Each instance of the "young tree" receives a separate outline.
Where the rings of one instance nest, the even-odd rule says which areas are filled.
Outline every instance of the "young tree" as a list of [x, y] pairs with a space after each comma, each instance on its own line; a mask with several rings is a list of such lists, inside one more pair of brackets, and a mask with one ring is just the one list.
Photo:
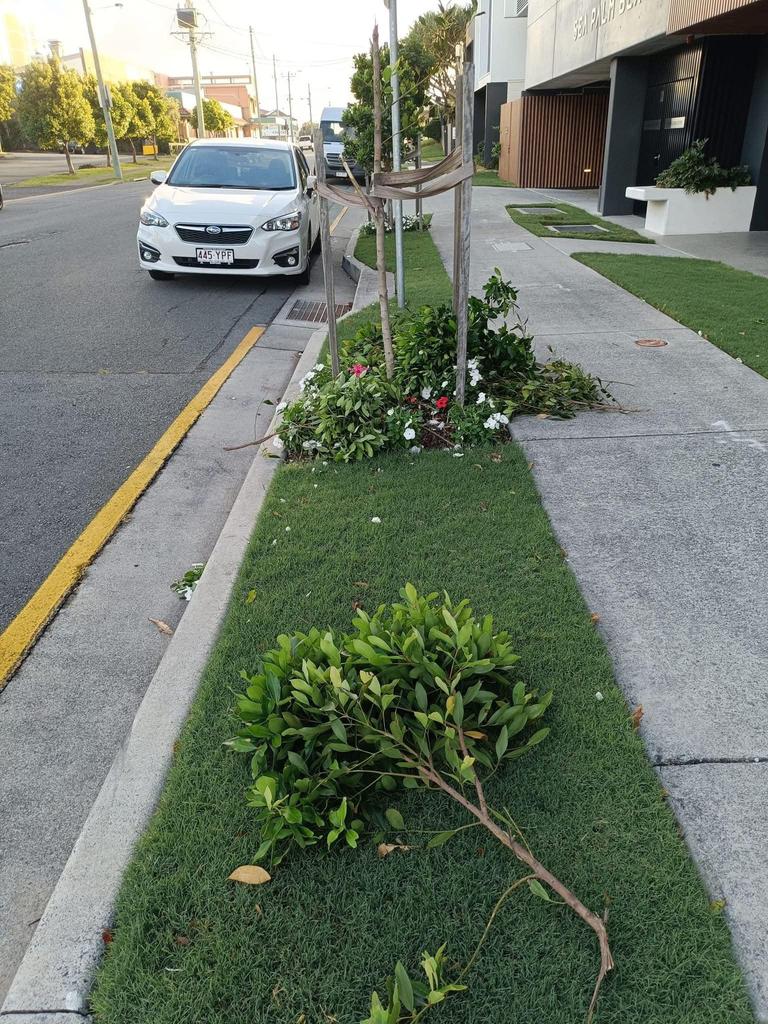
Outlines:
[[132, 84], [134, 94], [146, 101], [149, 106], [152, 116], [152, 136], [155, 150], [154, 157], [158, 159], [158, 140], [169, 141], [176, 136], [179, 116], [177, 102], [166, 97], [158, 87], [146, 81], [137, 81]]
[[[203, 98], [203, 117], [205, 130], [215, 135], [222, 135], [236, 124], [233, 117], [221, 104], [218, 100]], [[192, 123], [197, 124], [197, 111], [195, 107], [191, 114]]]
[[114, 88], [120, 92], [122, 97], [131, 111], [129, 122], [125, 134], [131, 147], [133, 163], [137, 163], [136, 141], [153, 136], [155, 124], [151, 107], [147, 99], [142, 98], [135, 90], [136, 83], [126, 82]]
[[93, 138], [96, 128], [90, 106], [84, 94], [82, 80], [74, 71], [64, 68], [57, 59], [52, 58], [47, 62], [33, 62], [24, 69], [21, 76], [21, 88], [17, 103], [17, 114], [23, 134], [42, 149], [53, 150], [63, 146], [69, 173], [75, 175], [69, 147], [71, 141], [84, 145]]
[[[9, 122], [14, 113], [14, 108], [16, 96], [16, 77], [13, 67], [6, 65], [0, 65], [0, 129], [2, 129], [3, 122]], [[0, 131], [0, 152], [2, 152], [2, 132]]]
[[[368, 172], [372, 172], [374, 159], [373, 72], [372, 53], [361, 53], [354, 57], [355, 70], [351, 80], [351, 90], [356, 101], [347, 108], [342, 123], [349, 133], [345, 143], [345, 154], [348, 160], [355, 161]], [[431, 55], [417, 42], [405, 39], [401, 45], [398, 62], [401, 98], [401, 142], [412, 142], [419, 133], [424, 117], [427, 96], [426, 91], [432, 67]], [[385, 44], [379, 48], [379, 59], [385, 78], [382, 88], [382, 134], [383, 138], [382, 167], [386, 170], [391, 169], [392, 151], [392, 123], [391, 118], [392, 92], [387, 73], [389, 65], [389, 47]]]
[[433, 58], [428, 84], [428, 92], [438, 109], [444, 124], [454, 120], [455, 112], [456, 46], [464, 44], [467, 27], [476, 10], [476, 2], [465, 5], [453, 3], [446, 6], [441, 1], [437, 11], [430, 11], [420, 16], [413, 25], [402, 43], [418, 43]]
[[[106, 150], [107, 166], [111, 166], [111, 155], [104, 116], [99, 100], [98, 86], [95, 76], [89, 74], [84, 77], [83, 82], [84, 93], [93, 114], [95, 126], [94, 140], [97, 146]], [[123, 95], [119, 88], [110, 88], [111, 105], [110, 109], [114, 134], [117, 141], [126, 137], [133, 112], [132, 108]]]

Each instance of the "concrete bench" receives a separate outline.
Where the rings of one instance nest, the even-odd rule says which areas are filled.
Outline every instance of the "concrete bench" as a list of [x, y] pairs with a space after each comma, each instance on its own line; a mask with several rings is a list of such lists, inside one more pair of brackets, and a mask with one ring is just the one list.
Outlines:
[[703, 193], [690, 194], [679, 188], [663, 188], [656, 186], [629, 186], [625, 192], [626, 197], [647, 203], [645, 227], [649, 232], [660, 234], [688, 234], [734, 232], [749, 231], [756, 191], [755, 186], [742, 186], [733, 190], [727, 187], [719, 187], [714, 194], [708, 196]]

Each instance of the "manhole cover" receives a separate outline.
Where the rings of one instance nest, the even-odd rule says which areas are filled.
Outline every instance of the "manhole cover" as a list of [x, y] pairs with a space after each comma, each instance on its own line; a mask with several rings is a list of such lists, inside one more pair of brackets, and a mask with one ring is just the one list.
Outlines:
[[593, 224], [558, 224], [556, 225], [548, 225], [551, 230], [559, 233], [588, 234], [592, 234], [601, 232], [605, 233], [607, 229], [599, 225]]
[[[321, 301], [297, 300], [288, 314], [287, 319], [291, 320], [314, 323], [328, 323], [327, 303]], [[352, 303], [338, 303], [335, 308], [337, 318], [352, 310]]]
[[501, 240], [503, 241], [493, 241], [491, 244], [496, 251], [503, 252], [520, 252], [533, 249], [530, 245], [524, 242], [507, 241]]
[[526, 215], [561, 215], [563, 211], [557, 208], [547, 207], [512, 207], [517, 212]]
[[634, 342], [636, 346], [644, 348], [658, 348], [667, 346], [668, 342], [661, 339], [639, 339]]

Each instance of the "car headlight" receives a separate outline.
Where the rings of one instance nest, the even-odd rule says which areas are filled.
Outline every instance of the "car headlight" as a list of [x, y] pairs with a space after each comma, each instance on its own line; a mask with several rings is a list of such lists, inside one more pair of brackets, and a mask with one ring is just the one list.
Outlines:
[[293, 210], [279, 217], [269, 220], [262, 225], [262, 229], [268, 231], [290, 231], [297, 230], [300, 226], [302, 214], [300, 210]]
[[142, 209], [140, 213], [140, 223], [147, 226], [168, 227], [168, 222], [163, 216], [148, 209]]

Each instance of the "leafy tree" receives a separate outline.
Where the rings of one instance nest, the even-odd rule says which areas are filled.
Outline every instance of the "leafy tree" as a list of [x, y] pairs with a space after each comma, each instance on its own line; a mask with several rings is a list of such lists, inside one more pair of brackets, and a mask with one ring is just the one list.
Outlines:
[[[99, 102], [98, 84], [95, 76], [89, 74], [84, 77], [83, 82], [84, 93], [93, 114], [95, 126], [94, 140], [97, 146], [106, 150], [108, 167], [111, 163], [111, 158], [104, 114]], [[114, 134], [117, 140], [125, 138], [133, 115], [133, 109], [119, 88], [110, 88], [111, 105], [110, 110]]]
[[[373, 114], [373, 66], [371, 53], [361, 53], [354, 57], [354, 71], [351, 81], [351, 90], [356, 102], [350, 105], [345, 112], [342, 123], [348, 133], [345, 143], [345, 155], [348, 161], [355, 161], [370, 173], [373, 168], [374, 119]], [[401, 142], [412, 142], [418, 134], [424, 120], [427, 97], [427, 87], [432, 68], [432, 58], [419, 42], [406, 39], [401, 43], [398, 61], [401, 101]], [[391, 116], [392, 92], [389, 76], [389, 46], [384, 44], [379, 50], [384, 79], [382, 93], [382, 130], [385, 168], [391, 167], [392, 149], [392, 125]]]
[[33, 62], [24, 69], [21, 76], [21, 88], [17, 103], [17, 114], [24, 136], [45, 150], [52, 150], [63, 146], [69, 173], [75, 174], [68, 143], [73, 141], [83, 145], [93, 139], [96, 128], [91, 108], [84, 94], [82, 80], [73, 70], [65, 69], [57, 59], [53, 58], [46, 62]]
[[112, 88], [113, 93], [118, 90], [132, 113], [125, 134], [131, 147], [133, 163], [137, 163], [136, 141], [153, 136], [155, 128], [155, 121], [149, 101], [138, 94], [135, 89], [135, 83], [128, 82]]
[[[234, 118], [221, 104], [218, 100], [203, 98], [203, 117], [205, 130], [215, 135], [222, 135], [234, 126]], [[192, 112], [192, 123], [197, 125], [197, 112], [196, 107]]]
[[441, 1], [437, 11], [429, 11], [419, 17], [412, 26], [403, 42], [416, 42], [433, 58], [428, 85], [428, 94], [435, 104], [443, 121], [453, 121], [455, 114], [455, 54], [457, 45], [462, 45], [465, 40], [467, 27], [476, 10], [476, 2], [465, 5], [451, 3], [447, 6]]
[[[13, 115], [16, 96], [16, 77], [13, 67], [6, 65], [0, 65], [0, 128], [4, 122], [10, 121]], [[0, 133], [0, 152], [2, 152], [2, 136]]]
[[312, 136], [317, 126], [315, 122], [307, 121], [302, 124], [300, 128], [299, 134]]
[[157, 159], [158, 140], [168, 141], [176, 137], [179, 117], [179, 108], [177, 102], [165, 96], [158, 87], [146, 81], [137, 81], [132, 84], [134, 94], [148, 103], [152, 116], [152, 135], [155, 151], [155, 159]]

